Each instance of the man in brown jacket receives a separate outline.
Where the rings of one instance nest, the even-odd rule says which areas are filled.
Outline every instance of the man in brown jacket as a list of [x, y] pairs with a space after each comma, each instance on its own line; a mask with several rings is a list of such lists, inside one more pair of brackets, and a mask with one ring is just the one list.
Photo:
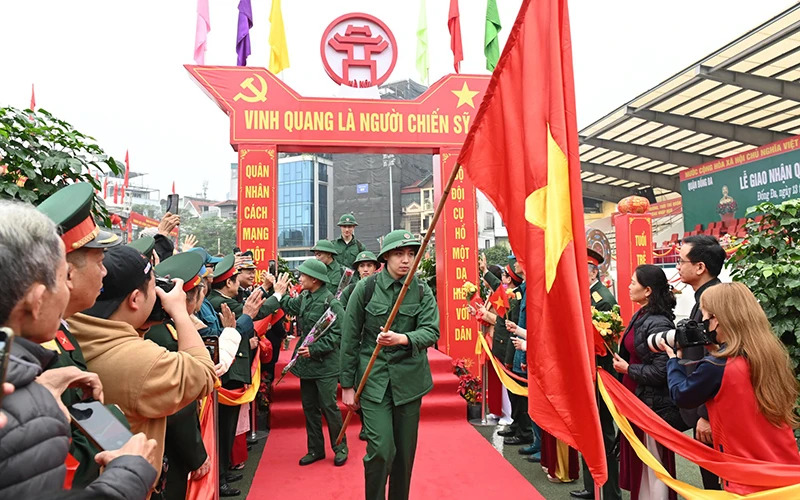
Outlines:
[[[105, 402], [119, 405], [129, 421], [133, 432], [143, 432], [158, 443], [153, 466], [161, 471], [167, 417], [197, 399], [211, 393], [214, 387], [214, 366], [204, 345], [187, 312], [182, 280], [174, 280], [175, 286], [169, 293], [155, 286], [155, 278], [149, 261], [133, 248], [124, 246], [111, 249], [106, 252], [104, 264], [108, 272], [103, 281], [103, 291], [93, 307], [68, 319], [69, 326], [82, 348], [89, 370], [98, 374], [103, 384]], [[177, 332], [178, 352], [171, 352], [152, 342], [144, 340], [138, 332], [153, 323], [148, 321], [157, 297], [161, 300], [161, 305], [173, 321]]]

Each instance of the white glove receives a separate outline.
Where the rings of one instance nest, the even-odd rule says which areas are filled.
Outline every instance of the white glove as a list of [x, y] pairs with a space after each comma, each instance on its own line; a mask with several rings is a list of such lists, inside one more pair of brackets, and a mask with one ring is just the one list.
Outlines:
[[227, 372], [234, 360], [236, 356], [241, 339], [240, 333], [234, 328], [225, 327], [219, 337], [219, 363], [224, 368], [224, 372]]

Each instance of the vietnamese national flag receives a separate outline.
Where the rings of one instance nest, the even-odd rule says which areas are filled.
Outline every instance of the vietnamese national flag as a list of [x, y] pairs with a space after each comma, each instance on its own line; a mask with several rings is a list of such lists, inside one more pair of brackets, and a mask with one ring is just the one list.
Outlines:
[[114, 186], [113, 199], [114, 204], [118, 204], [118, 184], [114, 182]]
[[103, 198], [105, 199], [107, 198], [108, 188], [108, 178], [106, 177], [104, 177], [103, 190]]
[[595, 375], [593, 333], [590, 314], [579, 156], [567, 0], [524, 0], [519, 13], [458, 160], [477, 188], [485, 193], [506, 222], [511, 245], [518, 259], [526, 267], [527, 296], [529, 411], [533, 419], [540, 427], [582, 453], [597, 484], [606, 482], [607, 472], [593, 379]]
[[499, 286], [491, 295], [488, 300], [489, 304], [494, 307], [496, 311], [498, 316], [504, 316], [508, 310], [510, 306], [509, 298], [505, 287]]
[[451, 38], [451, 50], [454, 56], [454, 68], [457, 74], [460, 70], [460, 62], [463, 61], [463, 54], [461, 34], [458, 0], [450, 0], [448, 19], [448, 28]]
[[33, 111], [35, 111], [36, 104], [35, 97], [34, 84], [32, 84], [31, 95], [30, 105], [30, 109]]
[[125, 171], [123, 185], [121, 191], [121, 197], [123, 204], [125, 197], [125, 192], [129, 184], [129, 157], [128, 150], [126, 150], [125, 163]]

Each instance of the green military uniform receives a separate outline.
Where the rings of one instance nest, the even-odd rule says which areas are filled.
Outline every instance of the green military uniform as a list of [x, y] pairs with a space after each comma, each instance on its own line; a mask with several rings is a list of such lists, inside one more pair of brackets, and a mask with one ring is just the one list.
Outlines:
[[[354, 278], [359, 276], [358, 269], [360, 263], [365, 262], [374, 262], [376, 271], [380, 267], [380, 263], [378, 261], [376, 256], [372, 252], [365, 250], [357, 255], [351, 266], [355, 272]], [[354, 279], [342, 292], [339, 300], [345, 309], [350, 296], [355, 288], [357, 281]]]
[[[349, 242], [345, 242], [341, 236], [332, 242], [337, 253], [334, 258], [342, 267], [347, 268], [352, 267], [359, 253], [363, 252], [367, 248], [356, 238], [354, 234]], [[338, 226], [357, 226], [358, 224], [353, 214], [344, 214], [339, 218]], [[354, 277], [357, 281], [358, 276]]]
[[[91, 210], [94, 194], [92, 186], [87, 183], [75, 183], [59, 190], [38, 206], [38, 210], [46, 215], [56, 224], [64, 242], [67, 254], [85, 248], [103, 249], [112, 247], [121, 243], [119, 237], [97, 226], [92, 217]], [[99, 467], [93, 457], [100, 452], [73, 423], [71, 430], [70, 454], [80, 463], [72, 481], [73, 488], [84, 488], [99, 476]], [[47, 348], [57, 352], [57, 359], [50, 368], [74, 367], [87, 372], [87, 366], [80, 345], [67, 327], [66, 322], [62, 321], [62, 325], [54, 340], [42, 345]], [[82, 393], [80, 389], [66, 389], [62, 394], [62, 402], [67, 407], [82, 400]], [[129, 428], [127, 420], [119, 409], [113, 405], [107, 406], [124, 425]]]
[[326, 285], [329, 291], [334, 294], [338, 291], [338, 287], [345, 269], [335, 260], [338, 254], [338, 253], [331, 242], [327, 240], [319, 240], [311, 250], [312, 253], [317, 251], [329, 253], [334, 259], [330, 264], [326, 264], [326, 274], [327, 278]]
[[[163, 498], [169, 500], [184, 500], [186, 496], [188, 474], [202, 466], [208, 456], [202, 438], [198, 414], [199, 410], [198, 402], [194, 401], [174, 414], [168, 416], [165, 437], [165, 454], [169, 465], [166, 475], [166, 488], [163, 493]], [[184, 291], [188, 292], [201, 282], [200, 274], [204, 274], [205, 268], [203, 256], [198, 253], [185, 252], [169, 258], [155, 267], [155, 274], [162, 277], [179, 278], [185, 282]], [[152, 326], [143, 337], [173, 352], [178, 352], [178, 338], [174, 324], [171, 320], [166, 323]]]
[[[415, 277], [412, 281], [397, 315], [390, 328], [393, 332], [405, 334], [409, 341], [409, 345], [382, 347], [360, 398], [364, 426], [367, 434], [367, 454], [364, 459], [365, 473], [365, 498], [369, 500], [385, 498], [387, 480], [390, 476], [389, 499], [407, 499], [416, 447], [421, 399], [433, 386], [426, 350], [439, 339], [439, 314], [432, 291]], [[400, 292], [404, 278], [394, 279], [387, 269], [358, 282], [349, 300], [342, 335], [340, 381], [343, 388], [356, 388], [376, 346], [377, 337], [385, 323]], [[401, 230], [391, 232], [385, 237], [380, 260], [391, 250], [409, 246], [419, 248], [419, 241], [410, 234]]]
[[300, 273], [322, 281], [323, 285], [313, 292], [306, 290], [296, 297], [285, 295], [280, 300], [281, 306], [286, 313], [297, 317], [300, 334], [294, 354], [297, 355], [300, 346], [320, 317], [330, 308], [337, 317], [328, 331], [309, 345], [310, 358], [299, 356], [290, 371], [301, 380], [301, 399], [305, 417], [308, 455], [301, 460], [301, 465], [307, 465], [325, 456], [321, 417], [323, 414], [327, 423], [331, 445], [336, 457], [335, 465], [342, 465], [346, 459], [348, 450], [345, 439], [337, 446], [335, 442], [342, 426], [342, 415], [337, 403], [337, 392], [339, 368], [339, 349], [341, 334], [341, 326], [345, 316], [344, 309], [326, 286], [327, 278], [325, 266], [321, 261], [309, 260], [299, 266]]
[[[606, 455], [608, 478], [602, 489], [602, 499], [607, 500], [618, 500], [622, 498], [619, 483], [619, 465], [613, 450], [615, 444], [616, 432], [613, 420], [607, 408], [598, 393], [597, 397], [601, 427]], [[590, 292], [591, 306], [600, 311], [610, 311], [617, 302], [612, 293], [598, 280], [590, 285]], [[596, 356], [596, 365], [613, 374], [613, 356], [609, 353], [604, 356]], [[582, 461], [584, 489], [588, 492], [594, 492], [595, 485], [584, 459]], [[604, 261], [603, 256], [591, 249], [587, 249], [589, 264], [596, 267]]]

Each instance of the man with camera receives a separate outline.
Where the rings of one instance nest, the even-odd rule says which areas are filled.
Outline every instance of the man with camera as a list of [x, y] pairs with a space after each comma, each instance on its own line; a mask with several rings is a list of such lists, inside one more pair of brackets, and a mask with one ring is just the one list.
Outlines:
[[[66, 472], [65, 461], [68, 452], [70, 432], [68, 411], [62, 402], [64, 392], [72, 387], [102, 402], [104, 394], [102, 385], [97, 375], [70, 365], [42, 371], [56, 360], [57, 353], [40, 346], [54, 340], [62, 316], [70, 301], [69, 267], [65, 257], [65, 242], [58, 236], [54, 222], [31, 206], [20, 203], [0, 201], [0, 280], [6, 288], [0, 299], [0, 326], [6, 327], [4, 347], [10, 350], [7, 374], [8, 384], [3, 384], [4, 397], [2, 401], [4, 422], [0, 429], [0, 498], [51, 498], [63, 489]], [[121, 449], [108, 450], [90, 457], [106, 469], [104, 473], [86, 485], [85, 494], [91, 498], [144, 499], [155, 478], [155, 470], [145, 460], [154, 452], [155, 442], [140, 434], [131, 438]], [[5, 389], [13, 384], [13, 393]]]
[[[679, 260], [676, 267], [682, 282], [691, 286], [695, 293], [695, 303], [688, 318], [701, 324], [703, 318], [699, 306], [702, 293], [710, 287], [720, 283], [718, 276], [722, 269], [726, 256], [726, 252], [714, 237], [706, 235], [694, 235], [684, 239], [679, 251]], [[704, 404], [694, 409], [680, 409], [681, 415], [686, 424], [694, 429], [694, 438], [709, 446], [713, 446], [711, 431], [711, 426], [708, 419], [708, 412]], [[682, 352], [683, 360], [696, 361], [703, 359], [706, 354], [706, 349], [701, 345], [684, 348]], [[700, 467], [704, 489], [721, 489], [719, 477]], [[694, 363], [685, 366], [688, 375], [692, 373], [695, 367]]]
[[[167, 417], [189, 404], [213, 391], [215, 371], [207, 350], [187, 311], [182, 279], [173, 280], [174, 287], [168, 292], [157, 286], [151, 264], [142, 254], [127, 245], [110, 249], [106, 253], [103, 262], [108, 272], [103, 281], [103, 290], [93, 307], [68, 319], [70, 329], [81, 344], [89, 370], [98, 374], [103, 384], [107, 402], [118, 404], [129, 420], [133, 432], [142, 432], [158, 442], [152, 465], [161, 472]], [[154, 308], [157, 300], [175, 326], [179, 352], [170, 352], [155, 344], [141, 338], [139, 331], [159, 322], [150, 317], [161, 312]]]

